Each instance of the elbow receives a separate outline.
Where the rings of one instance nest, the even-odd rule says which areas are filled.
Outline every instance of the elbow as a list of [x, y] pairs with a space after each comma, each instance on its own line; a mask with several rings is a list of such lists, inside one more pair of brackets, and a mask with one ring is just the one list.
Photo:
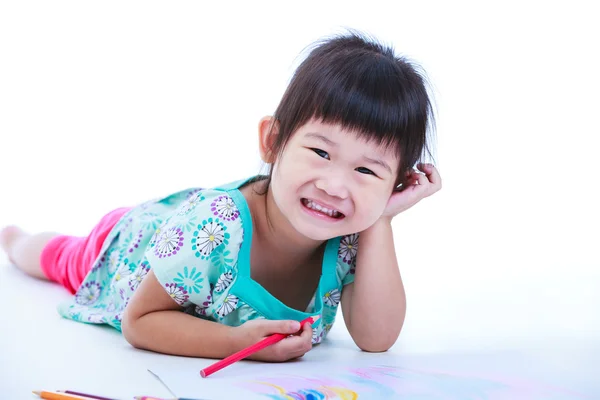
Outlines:
[[360, 350], [364, 352], [375, 353], [380, 353], [387, 352], [391, 347], [392, 346], [386, 347], [388, 346], [380, 346], [382, 347], [376, 346], [372, 346], [374, 347], [368, 346], [359, 346]]
[[357, 345], [362, 351], [372, 353], [379, 353], [388, 351], [395, 343], [397, 338], [393, 340], [381, 338], [382, 339], [367, 340], [363, 342], [356, 341]]
[[139, 339], [136, 329], [136, 323], [137, 319], [132, 317], [127, 311], [127, 309], [123, 312], [121, 326], [121, 331], [123, 336], [128, 343], [135, 348], [143, 349]]
[[397, 328], [385, 330], [381, 330], [377, 333], [369, 332], [358, 332], [354, 335], [351, 334], [356, 344], [362, 351], [373, 353], [387, 352], [395, 344], [399, 337], [402, 326]]

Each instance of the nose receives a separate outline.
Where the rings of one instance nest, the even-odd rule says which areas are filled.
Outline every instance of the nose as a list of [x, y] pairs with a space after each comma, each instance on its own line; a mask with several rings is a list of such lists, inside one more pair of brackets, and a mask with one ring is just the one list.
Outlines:
[[349, 193], [348, 189], [347, 184], [342, 174], [336, 173], [329, 173], [327, 176], [323, 176], [316, 180], [315, 185], [317, 188], [327, 193], [329, 196], [336, 197], [343, 199], [347, 198]]

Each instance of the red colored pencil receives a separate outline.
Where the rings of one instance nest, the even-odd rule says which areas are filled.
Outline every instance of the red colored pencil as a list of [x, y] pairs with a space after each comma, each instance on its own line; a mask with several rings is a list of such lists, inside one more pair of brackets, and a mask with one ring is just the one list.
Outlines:
[[[204, 378], [236, 362], [245, 358], [254, 353], [259, 351], [284, 339], [290, 335], [286, 334], [281, 334], [277, 333], [265, 338], [257, 343], [227, 357], [201, 370], [200, 375]], [[307, 323], [313, 324], [315, 322], [319, 320], [320, 316], [312, 316], [314, 317], [309, 317], [300, 322], [301, 329]]]

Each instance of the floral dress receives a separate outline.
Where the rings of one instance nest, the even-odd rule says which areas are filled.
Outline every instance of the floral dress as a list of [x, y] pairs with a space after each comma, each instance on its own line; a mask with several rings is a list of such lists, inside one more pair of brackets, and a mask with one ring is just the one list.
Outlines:
[[109, 234], [93, 267], [84, 280], [73, 298], [59, 306], [58, 310], [63, 317], [84, 323], [107, 324], [121, 331], [121, 316], [131, 297], [151, 268], [163, 288], [189, 314], [231, 326], [238, 326], [249, 320], [260, 318], [301, 320], [311, 316], [322, 316], [313, 326], [313, 343], [320, 343], [334, 323], [343, 287], [354, 280], [354, 270], [357, 248], [358, 234], [330, 239], [326, 244], [319, 284], [306, 310], [297, 310], [286, 306], [252, 278], [250, 272], [250, 252], [252, 241], [252, 220], [248, 205], [239, 188], [251, 179], [245, 179], [214, 188], [197, 188], [181, 191], [160, 199], [149, 201], [134, 208], [122, 217]]

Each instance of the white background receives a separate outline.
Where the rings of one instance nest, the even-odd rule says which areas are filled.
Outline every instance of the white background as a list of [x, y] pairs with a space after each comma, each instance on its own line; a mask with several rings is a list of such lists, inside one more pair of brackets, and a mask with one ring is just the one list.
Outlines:
[[16, 223], [31, 231], [50, 230], [84, 235], [107, 210], [189, 187], [215, 185], [261, 172], [256, 140], [258, 119], [273, 112], [304, 47], [324, 36], [350, 27], [371, 33], [423, 66], [431, 82], [437, 110], [436, 162], [443, 178], [443, 190], [395, 219], [395, 241], [408, 297], [408, 315], [400, 344], [413, 350], [434, 351], [444, 348], [535, 346], [552, 338], [583, 346], [600, 335], [600, 289], [598, 162], [599, 135], [598, 94], [600, 90], [597, 17], [590, 2], [441, 2], [420, 1], [378, 2], [222, 2], [217, 5], [198, 2], [112, 1], [3, 1], [0, 8], [0, 225]]

